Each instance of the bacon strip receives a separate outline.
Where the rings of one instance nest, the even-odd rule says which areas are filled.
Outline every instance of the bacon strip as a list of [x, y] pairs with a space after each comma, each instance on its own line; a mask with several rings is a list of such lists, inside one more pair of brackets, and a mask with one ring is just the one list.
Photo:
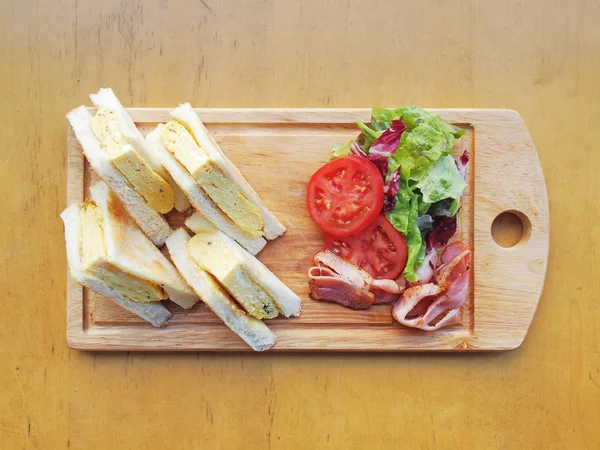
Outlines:
[[[442, 253], [441, 257], [442, 261], [442, 264], [447, 264], [451, 262], [458, 256], [462, 253], [468, 250], [466, 246], [460, 241], [456, 241], [446, 246]], [[470, 256], [466, 262], [470, 264]]]
[[422, 324], [428, 324], [444, 312], [448, 312], [452, 310], [460, 308], [466, 299], [468, 284], [469, 273], [466, 271], [458, 278], [450, 289], [445, 293], [437, 298], [430, 306], [422, 318]]
[[330, 252], [318, 252], [314, 258], [314, 266], [310, 268], [308, 273], [310, 292], [310, 296], [315, 300], [320, 300], [334, 302], [353, 309], [366, 309], [374, 303], [374, 295], [369, 290], [373, 278], [365, 271]]
[[399, 294], [390, 293], [377, 288], [372, 288], [371, 291], [374, 295], [374, 304], [392, 304], [398, 300]]
[[[469, 272], [471, 261], [471, 252], [461, 242], [456, 242], [446, 247], [440, 256], [434, 251], [427, 254], [421, 268], [418, 272], [419, 281], [406, 286], [406, 280], [402, 275], [395, 280], [373, 279], [366, 271], [343, 259], [334, 253], [326, 251], [317, 253], [314, 258], [314, 266], [310, 268], [308, 273], [311, 299], [334, 302], [353, 309], [365, 309], [374, 304], [395, 303], [392, 309], [392, 317], [403, 325], [428, 331], [432, 331], [458, 323], [460, 319], [460, 308], [464, 303], [468, 294]], [[439, 259], [442, 265], [436, 268]]]
[[334, 302], [353, 309], [365, 309], [374, 304], [393, 303], [405, 289], [405, 280], [402, 276], [396, 280], [375, 280], [364, 270], [344, 260], [332, 252], [323, 251], [316, 254], [314, 258], [314, 266], [309, 269], [308, 275], [311, 299]]
[[410, 287], [402, 294], [399, 300], [394, 306], [392, 310], [392, 315], [395, 320], [402, 324], [410, 327], [421, 328], [422, 315], [421, 311], [417, 311], [413, 312], [423, 300], [432, 298], [442, 293], [442, 289], [437, 285], [433, 283], [427, 283], [429, 284], [418, 285]]
[[460, 308], [464, 303], [468, 292], [469, 272], [469, 267], [471, 259], [471, 253], [462, 243], [458, 242], [447, 247], [441, 255], [443, 265], [438, 268], [434, 277], [436, 283], [429, 283], [410, 287], [402, 294], [392, 309], [392, 315], [396, 321], [404, 325], [428, 331], [435, 330], [458, 323], [460, 316]]
[[406, 278], [401, 274], [397, 279], [393, 280], [385, 279], [377, 279], [372, 282], [370, 290], [375, 296], [374, 304], [391, 304], [398, 300], [399, 296], [406, 288]]

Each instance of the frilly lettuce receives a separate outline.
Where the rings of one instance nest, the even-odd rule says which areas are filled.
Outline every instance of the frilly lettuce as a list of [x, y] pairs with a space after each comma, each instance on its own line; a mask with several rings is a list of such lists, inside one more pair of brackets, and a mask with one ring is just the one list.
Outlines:
[[332, 157], [335, 158], [346, 156], [350, 154], [350, 148], [353, 142], [352, 140], [347, 143], [342, 145], [343, 144], [337, 144], [332, 147]]
[[441, 157], [452, 153], [454, 139], [464, 135], [464, 130], [449, 124], [439, 117], [413, 106], [396, 110], [405, 126], [407, 131], [402, 134], [396, 153], [391, 156], [388, 170], [393, 171], [400, 165], [411, 169], [411, 180], [419, 180], [430, 165], [438, 161]]
[[373, 117], [377, 122], [390, 123], [398, 116], [406, 128], [400, 138], [396, 152], [392, 154], [388, 162], [388, 174], [394, 173], [401, 166], [401, 178], [400, 189], [396, 197], [396, 203], [387, 216], [394, 227], [404, 234], [408, 249], [407, 263], [403, 273], [408, 281], [416, 281], [415, 270], [422, 262], [426, 246], [419, 225], [419, 218], [428, 213], [432, 204], [448, 198], [451, 202], [449, 208], [453, 216], [458, 208], [460, 196], [466, 185], [452, 157], [454, 139], [464, 135], [463, 130], [448, 123], [441, 118], [419, 108], [413, 106], [394, 110], [373, 109]]
[[422, 260], [422, 254], [424, 254], [424, 245], [420, 230], [417, 221], [419, 217], [419, 210], [423, 203], [420, 195], [412, 191], [409, 185], [407, 178], [401, 178], [400, 188], [396, 196], [396, 202], [393, 208], [387, 215], [387, 217], [394, 227], [404, 235], [407, 246], [407, 262], [405, 267], [403, 273], [408, 281], [417, 281], [417, 277], [414, 273], [415, 269]]
[[435, 164], [430, 165], [428, 169], [416, 185], [423, 195], [423, 200], [428, 203], [434, 203], [447, 198], [457, 199], [467, 185], [460, 174], [454, 159], [451, 155], [446, 155], [438, 160]]
[[367, 154], [372, 144], [382, 135], [384, 130], [375, 130], [371, 128], [367, 125], [359, 121], [357, 125], [361, 131], [364, 136], [364, 140], [363, 151]]
[[[457, 211], [460, 205], [460, 196], [466, 185], [464, 179], [465, 167], [470, 155], [464, 154], [459, 162], [460, 170], [452, 155], [454, 140], [462, 136], [464, 131], [440, 118], [415, 106], [395, 109], [373, 108], [371, 121], [367, 123], [357, 122], [361, 134], [357, 140], [333, 148], [333, 158], [352, 154], [353, 144], [382, 172], [387, 186], [385, 211], [388, 219], [397, 230], [404, 234], [408, 250], [407, 264], [403, 272], [408, 281], [416, 281], [415, 270], [422, 262], [426, 247], [426, 238], [432, 227], [437, 230], [442, 243], [452, 231], [451, 220], [441, 220], [441, 216], [453, 218], [455, 227]], [[373, 151], [373, 155], [369, 155], [371, 147], [379, 140]], [[399, 186], [397, 181], [398, 171], [400, 175]]]

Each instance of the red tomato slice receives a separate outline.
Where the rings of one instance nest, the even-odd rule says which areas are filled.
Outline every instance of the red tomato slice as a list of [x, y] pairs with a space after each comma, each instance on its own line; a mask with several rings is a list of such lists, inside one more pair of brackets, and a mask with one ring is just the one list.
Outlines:
[[341, 238], [326, 234], [325, 243], [325, 248], [334, 251], [342, 258], [359, 266], [376, 279], [395, 279], [405, 267], [407, 259], [407, 248], [404, 236], [394, 228], [384, 215], [380, 214], [370, 225], [359, 234]]
[[379, 214], [383, 205], [383, 180], [377, 169], [365, 158], [358, 156], [350, 156], [333, 160], [322, 167], [313, 175], [308, 184], [307, 197], [307, 204], [310, 215], [318, 226], [327, 233], [337, 237], [342, 237], [358, 233], [367, 227]]

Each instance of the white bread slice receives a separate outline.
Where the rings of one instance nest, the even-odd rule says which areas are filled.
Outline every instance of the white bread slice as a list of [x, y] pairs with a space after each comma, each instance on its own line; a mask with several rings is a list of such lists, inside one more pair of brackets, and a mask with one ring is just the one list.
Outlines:
[[172, 315], [163, 304], [159, 302], [147, 303], [138, 303], [130, 300], [117, 291], [109, 287], [101, 280], [82, 271], [81, 256], [81, 238], [80, 211], [81, 205], [74, 203], [61, 213], [61, 217], [64, 223], [68, 265], [70, 270], [71, 276], [79, 283], [91, 290], [105, 297], [110, 299], [124, 308], [149, 322], [156, 327], [160, 327], [164, 325]]
[[231, 300], [211, 276], [199, 268], [190, 258], [187, 249], [187, 244], [191, 236], [181, 227], [169, 237], [166, 242], [171, 258], [185, 279], [201, 298], [204, 303], [234, 332], [239, 336], [255, 351], [263, 351], [272, 347], [276, 341], [276, 337], [263, 322], [247, 314], [239, 308], [235, 302]]
[[106, 153], [92, 131], [91, 126], [92, 114], [83, 106], [74, 109], [66, 115], [82, 148], [85, 155], [92, 168], [108, 185], [117, 195], [131, 216], [153, 243], [158, 246], [162, 246], [165, 240], [173, 231], [163, 216], [150, 208], [140, 194], [133, 188], [125, 177], [110, 161]]
[[159, 124], [155, 129], [147, 135], [146, 139], [148, 144], [148, 148], [158, 157], [161, 163], [167, 170], [182, 190], [188, 197], [195, 209], [208, 221], [214, 225], [215, 229], [220, 229], [253, 254], [256, 254], [262, 250], [266, 244], [265, 239], [261, 237], [255, 238], [239, 227], [216, 206], [196, 181], [165, 147], [161, 139], [161, 130], [163, 125]]
[[171, 300], [187, 310], [200, 300], [185, 282], [171, 262], [163, 255], [141, 231], [126, 213], [118, 199], [105, 183], [99, 182], [90, 187], [91, 198], [102, 211], [104, 238], [108, 261], [123, 271], [132, 275], [160, 286], [165, 290]]
[[106, 109], [114, 114], [124, 137], [152, 168], [157, 174], [167, 181], [174, 191], [175, 207], [178, 211], [182, 212], [189, 208], [190, 204], [186, 197], [169, 174], [161, 164], [157, 157], [148, 149], [144, 138], [139, 130], [114, 93], [111, 88], [100, 88], [96, 94], [90, 94], [90, 98], [94, 105], [98, 108]]
[[[250, 290], [250, 285], [256, 283], [272, 300], [280, 312], [287, 317], [300, 315], [302, 303], [300, 298], [255, 257], [244, 249], [240, 245], [225, 234], [217, 230], [197, 234], [189, 243], [188, 250], [192, 259], [198, 263], [198, 258], [208, 262], [206, 269], [212, 274], [218, 264], [231, 266], [228, 262], [234, 261], [234, 266], [238, 267], [251, 278], [252, 283], [247, 285]], [[212, 260], [208, 260], [207, 246], [211, 246], [211, 252], [215, 255]], [[192, 246], [202, 251], [202, 255], [198, 254], [191, 254]]]
[[225, 155], [189, 103], [177, 107], [175, 110], [171, 111], [171, 116], [182, 124], [187, 127], [203, 150], [214, 160], [230, 179], [231, 181], [235, 183], [246, 198], [260, 209], [264, 223], [264, 235], [266, 239], [271, 240], [276, 238], [285, 232], [285, 228], [274, 215], [269, 210], [243, 176], [230, 160]]

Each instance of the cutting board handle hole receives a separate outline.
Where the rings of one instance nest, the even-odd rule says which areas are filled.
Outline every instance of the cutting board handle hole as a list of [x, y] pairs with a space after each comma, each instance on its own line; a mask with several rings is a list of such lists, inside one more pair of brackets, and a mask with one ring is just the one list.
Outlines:
[[526, 215], [519, 211], [514, 210], [510, 210], [501, 213], [493, 221], [491, 229], [491, 233], [494, 240], [498, 245], [504, 248], [511, 248], [522, 245], [528, 241], [531, 233], [531, 223]]

